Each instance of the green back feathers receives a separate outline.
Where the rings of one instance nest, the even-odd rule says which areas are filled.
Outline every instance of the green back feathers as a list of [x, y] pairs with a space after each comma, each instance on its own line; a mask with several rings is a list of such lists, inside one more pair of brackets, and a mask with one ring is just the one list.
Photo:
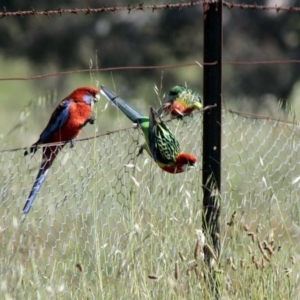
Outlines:
[[179, 143], [173, 134], [165, 123], [161, 119], [156, 111], [151, 107], [150, 110], [150, 117], [149, 140], [149, 147], [152, 155], [155, 161], [164, 164], [172, 164], [176, 162], [176, 158], [181, 152]]

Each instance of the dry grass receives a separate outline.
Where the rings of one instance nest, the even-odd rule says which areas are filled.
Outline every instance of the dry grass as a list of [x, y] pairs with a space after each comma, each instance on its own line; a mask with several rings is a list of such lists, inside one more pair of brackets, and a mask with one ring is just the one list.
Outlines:
[[[164, 173], [156, 167], [146, 154], [141, 157], [136, 157], [138, 145], [142, 142], [138, 130], [131, 129], [83, 142], [77, 142], [72, 150], [66, 146], [55, 163], [26, 220], [20, 223], [21, 210], [36, 175], [36, 168], [40, 160], [40, 152], [31, 158], [24, 158], [21, 151], [1, 154], [0, 212], [2, 216], [0, 224], [0, 275], [0, 299], [215, 299], [210, 289], [211, 281], [210, 273], [203, 261], [203, 250], [214, 251], [199, 238], [202, 208], [201, 167], [201, 114], [180, 122], [174, 120], [171, 124], [185, 150], [197, 154], [200, 163], [196, 169], [184, 174], [174, 176]], [[221, 229], [220, 239], [222, 247], [220, 258], [215, 258], [214, 267], [219, 284], [221, 299], [297, 299], [299, 292], [299, 205], [298, 178], [300, 171], [298, 155], [298, 128], [259, 120], [251, 120], [225, 113], [224, 118], [221, 213]], [[87, 127], [85, 134], [90, 136], [102, 130], [101, 124], [108, 122], [114, 130], [108, 113], [99, 110], [97, 127]]]

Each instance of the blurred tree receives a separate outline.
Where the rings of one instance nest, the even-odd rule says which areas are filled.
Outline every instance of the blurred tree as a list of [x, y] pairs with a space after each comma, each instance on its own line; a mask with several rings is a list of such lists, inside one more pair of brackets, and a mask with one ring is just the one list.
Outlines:
[[[0, 35], [5, 38], [0, 40], [0, 49], [8, 56], [26, 56], [39, 71], [60, 70], [65, 70], [73, 68], [88, 68], [90, 58], [94, 59], [97, 51], [99, 67], [151, 65], [183, 61], [186, 57], [196, 55], [200, 61], [200, 34], [194, 43], [188, 40], [187, 32], [196, 27], [200, 29], [202, 24], [200, 7], [196, 9], [189, 9], [166, 11], [158, 11], [154, 13], [150, 11], [126, 12], [92, 14], [91, 16], [65, 14], [61, 16], [52, 16], [48, 18], [43, 16], [18, 18], [19, 17], [5, 18], [1, 20]], [[2, 1], [7, 11], [28, 10], [32, 7], [36, 10], [46, 9], [94, 7], [108, 6], [112, 5], [110, 1], [87, 1], [83, 7], [81, 1], [52, 1], [42, 7], [40, 1], [31, 1], [30, 8], [20, 0]], [[128, 79], [129, 87], [137, 84], [133, 77], [145, 77], [152, 81], [153, 71], [141, 71], [134, 72]], [[127, 6], [129, 1], [118, 1], [118, 5]], [[139, 4], [139, 1], [130, 1], [130, 5]]]
[[[299, 59], [300, 51], [300, 22], [299, 13], [295, 12], [284, 12], [268, 11], [245, 9], [232, 9], [230, 10], [224, 9], [225, 13], [224, 20], [224, 61], [249, 61], [290, 60]], [[225, 66], [224, 86], [229, 89], [231, 94], [243, 94], [255, 98], [259, 105], [262, 97], [266, 94], [273, 94], [278, 98], [288, 99], [293, 86], [300, 76], [300, 69], [297, 64], [275, 64], [272, 65]], [[296, 1], [292, 0], [283, 1], [282, 5], [287, 6], [296, 6]], [[273, 1], [260, 1], [258, 5], [281, 5]], [[249, 4], [255, 4], [255, 1], [246, 0], [235, 2]], [[230, 69], [231, 71], [226, 73], [226, 69]]]
[[[89, 16], [67, 14], [48, 17], [41, 16], [13, 17], [0, 19], [0, 51], [9, 57], [23, 56], [30, 60], [36, 72], [45, 72], [60, 71], [79, 68], [88, 68], [90, 59], [95, 60], [97, 51], [98, 66], [104, 67], [150, 65], [202, 61], [203, 35], [203, 12], [201, 7], [197, 7], [178, 10], [142, 11], [107, 13], [94, 14]], [[232, 9], [224, 9], [224, 61], [244, 61], [297, 59], [300, 51], [300, 28], [299, 13], [284, 12]], [[293, 85], [300, 75], [300, 69], [297, 64], [283, 64], [281, 65], [224, 66], [224, 90], [229, 96], [245, 95], [255, 98], [259, 104], [261, 95], [272, 93], [278, 98], [288, 98]], [[33, 8], [37, 10], [46, 9], [96, 7], [118, 5], [124, 6], [137, 4], [141, 1], [120, 0], [115, 2], [90, 0], [84, 2], [77, 0], [50, 1], [46, 5], [36, 0], [30, 1], [30, 6], [21, 0], [3, 0], [2, 5], [8, 11], [27, 10]], [[124, 82], [129, 89], [136, 87], [141, 80], [159, 83], [158, 72], [149, 70], [124, 72]], [[185, 84], [178, 79], [178, 72], [174, 72], [164, 79], [164, 85], [168, 88], [175, 83]], [[59, 88], [64, 83], [61, 77], [56, 79], [55, 86]], [[191, 86], [200, 84], [200, 77], [195, 77], [193, 82], [188, 82]], [[285, 1], [285, 5], [296, 5], [296, 0]], [[254, 4], [254, 1], [246, 0], [238, 3]], [[260, 4], [268, 4], [270, 1], [260, 1]], [[180, 1], [172, 0], [173, 4]]]

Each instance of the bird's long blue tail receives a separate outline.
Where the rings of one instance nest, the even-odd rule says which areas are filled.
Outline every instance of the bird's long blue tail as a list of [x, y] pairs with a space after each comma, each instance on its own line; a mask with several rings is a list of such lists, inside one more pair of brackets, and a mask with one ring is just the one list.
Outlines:
[[23, 209], [23, 214], [26, 216], [30, 210], [33, 203], [41, 187], [47, 176], [49, 171], [49, 166], [45, 171], [45, 167], [47, 163], [47, 160], [45, 160], [41, 165], [37, 176], [35, 181], [28, 198]]
[[133, 122], [135, 123], [139, 123], [139, 120], [144, 117], [139, 111], [134, 108], [129, 104], [121, 98], [119, 97], [113, 92], [107, 88], [102, 85], [101, 88], [101, 94], [102, 94], [116, 106]]

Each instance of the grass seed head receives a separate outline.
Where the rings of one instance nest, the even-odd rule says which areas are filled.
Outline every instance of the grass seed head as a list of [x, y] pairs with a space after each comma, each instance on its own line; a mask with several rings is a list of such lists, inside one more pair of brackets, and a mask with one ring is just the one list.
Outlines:
[[254, 263], [257, 270], [258, 270], [262, 267], [261, 266], [258, 261], [255, 261]]
[[175, 269], [174, 276], [177, 281], [179, 278], [179, 266], [177, 262], [175, 262]]
[[249, 227], [246, 223], [243, 227], [244, 231], [248, 232], [249, 231]]
[[235, 272], [237, 269], [234, 263], [233, 264], [233, 260], [231, 256], [227, 258], [227, 261], [228, 263]]
[[285, 275], [289, 278], [292, 272], [292, 268], [285, 268], [284, 271]]
[[245, 259], [240, 259], [240, 267], [243, 268], [245, 267]]
[[267, 260], [269, 263], [270, 259], [264, 250], [263, 247], [262, 243], [258, 240], [257, 242], [259, 249], [263, 256], [265, 260]]
[[200, 277], [198, 276], [202, 274], [199, 273], [198, 266], [197, 264], [194, 269], [196, 277]]
[[195, 270], [196, 267], [197, 269], [198, 265], [199, 264], [194, 264], [188, 268], [186, 273], [189, 277], [191, 274], [191, 272]]
[[271, 255], [275, 254], [274, 253], [274, 250], [272, 248], [268, 243], [267, 241], [263, 241], [263, 246], [264, 250], [265, 250]]
[[179, 251], [178, 253], [180, 257], [180, 258], [182, 261], [186, 261], [186, 257]]
[[247, 245], [247, 248], [250, 255], [252, 255], [253, 251], [250, 245]]
[[274, 245], [275, 242], [274, 237], [274, 233], [273, 229], [271, 229], [268, 235], [268, 239], [267, 237], [268, 242], [270, 245]]
[[248, 232], [247, 235], [251, 237], [253, 243], [256, 242], [256, 234], [253, 232]]
[[203, 229], [196, 229], [196, 233], [199, 240], [202, 245], [204, 246], [206, 239], [204, 234], [202, 230]]
[[84, 269], [82, 264], [80, 263], [78, 263], [77, 262], [76, 267], [80, 272], [83, 272]]
[[290, 259], [291, 259], [291, 263], [294, 265], [296, 262], [296, 260], [294, 256], [291, 256]]
[[233, 260], [231, 256], [227, 258], [227, 262], [230, 266], [233, 262]]
[[234, 211], [231, 216], [231, 218], [229, 222], [227, 222], [228, 227], [229, 226], [233, 226], [236, 214], [236, 211]]
[[211, 246], [207, 244], [205, 244], [204, 247], [204, 252], [209, 253], [210, 253], [211, 257], [218, 263], [218, 258], [216, 254]]
[[194, 251], [194, 259], [197, 260], [200, 256], [203, 261], [204, 258], [203, 247], [200, 241], [201, 240], [197, 240], [196, 245]]
[[263, 270], [266, 266], [266, 260], [262, 258], [262, 264], [261, 265]]

